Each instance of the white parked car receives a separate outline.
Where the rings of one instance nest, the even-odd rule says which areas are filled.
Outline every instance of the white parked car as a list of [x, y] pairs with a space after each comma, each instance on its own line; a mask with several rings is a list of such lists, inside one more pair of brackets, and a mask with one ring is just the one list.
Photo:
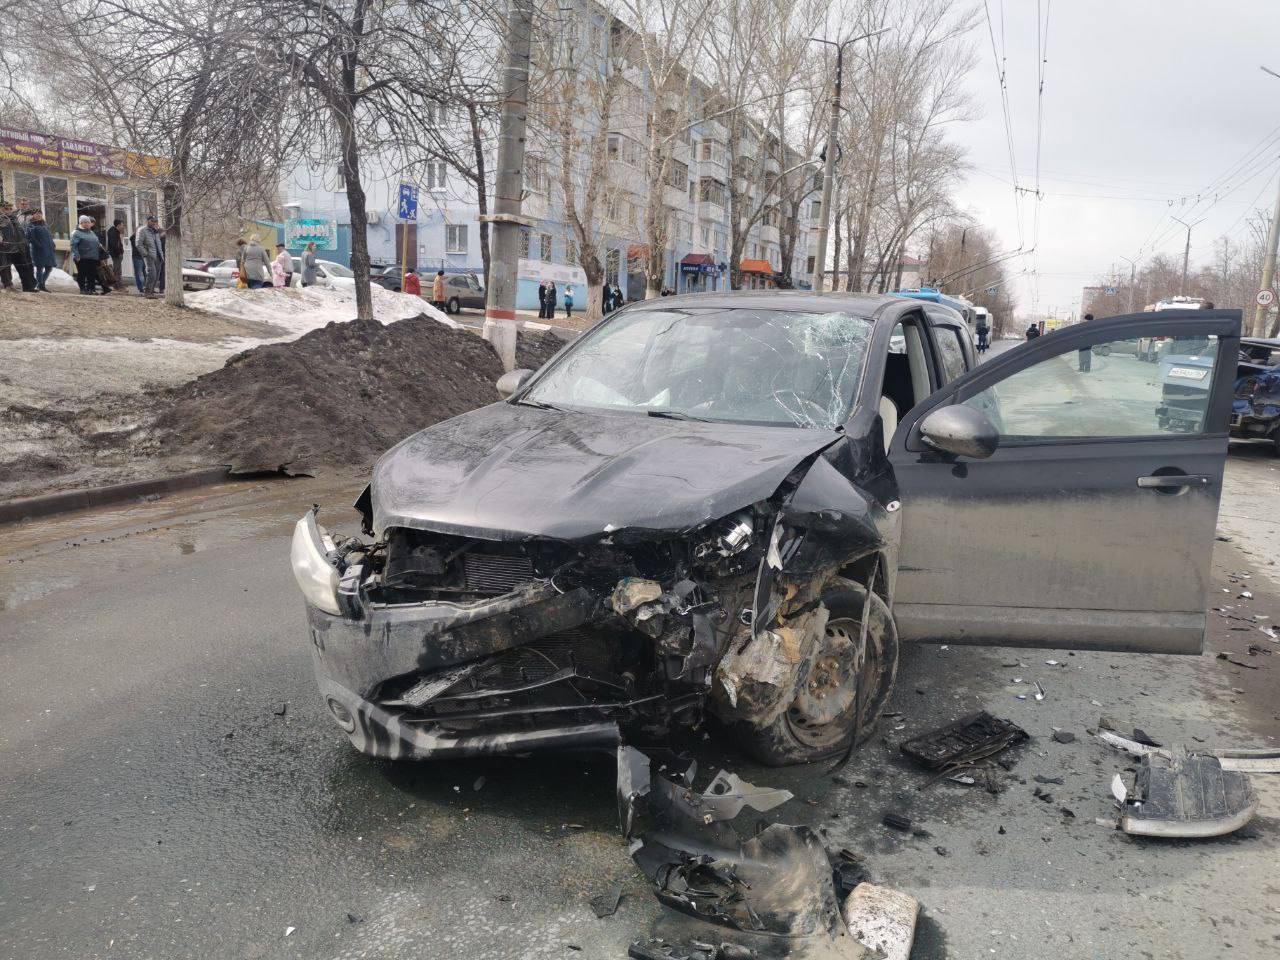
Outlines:
[[[332, 261], [317, 259], [317, 285], [330, 286], [336, 288], [354, 288], [354, 273], [348, 267]], [[295, 283], [300, 282], [301, 266], [301, 258], [294, 256], [293, 261], [293, 268], [295, 276]]]
[[216, 278], [214, 274], [208, 271], [185, 266], [182, 268], [183, 284], [183, 289], [187, 291], [205, 291], [214, 287], [216, 283]]

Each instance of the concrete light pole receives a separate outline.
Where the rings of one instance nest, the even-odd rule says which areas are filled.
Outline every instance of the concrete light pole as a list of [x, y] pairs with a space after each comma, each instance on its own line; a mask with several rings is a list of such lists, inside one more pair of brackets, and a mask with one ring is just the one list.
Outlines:
[[501, 107], [495, 177], [494, 212], [488, 219], [493, 225], [492, 252], [482, 336], [491, 343], [508, 371], [515, 367], [516, 330], [515, 326], [520, 232], [527, 222], [522, 215], [523, 181], [533, 6], [531, 0], [510, 0], [505, 41], [507, 56], [504, 71], [503, 102]]
[[[1259, 292], [1273, 289], [1277, 256], [1277, 248], [1280, 243], [1280, 182], [1278, 182], [1277, 196], [1268, 232], [1263, 267], [1259, 285]], [[1251, 332], [1254, 337], [1265, 337], [1267, 332], [1267, 317], [1271, 307], [1258, 304], [1255, 309], [1255, 314]], [[1280, 73], [1261, 65], [1263, 72], [1280, 79]]]
[[1128, 292], [1126, 313], [1133, 314], [1136, 276], [1136, 265], [1137, 261], [1121, 255], [1121, 258], [1130, 264], [1130, 275]]
[[1203, 221], [1204, 218], [1189, 223], [1177, 217], [1171, 217], [1177, 222], [1184, 225], [1187, 230], [1179, 294], [1185, 296], [1186, 292], [1191, 236], [1191, 231], [1194, 226]]
[[843, 75], [843, 59], [845, 46], [889, 32], [893, 28], [884, 28], [843, 41], [834, 41], [811, 37], [809, 41], [837, 47], [836, 68], [825, 154], [820, 220], [812, 286], [815, 292], [823, 292], [825, 285], [825, 269], [832, 198], [839, 122], [841, 107], [841, 95]]

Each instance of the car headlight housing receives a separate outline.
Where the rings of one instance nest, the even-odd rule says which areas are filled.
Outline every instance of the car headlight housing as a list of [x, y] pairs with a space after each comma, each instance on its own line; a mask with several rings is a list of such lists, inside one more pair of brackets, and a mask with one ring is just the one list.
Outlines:
[[329, 559], [329, 553], [333, 546], [319, 525], [312, 510], [297, 522], [291, 544], [291, 562], [295, 578], [307, 602], [318, 609], [335, 616], [340, 614], [338, 599], [339, 572]]

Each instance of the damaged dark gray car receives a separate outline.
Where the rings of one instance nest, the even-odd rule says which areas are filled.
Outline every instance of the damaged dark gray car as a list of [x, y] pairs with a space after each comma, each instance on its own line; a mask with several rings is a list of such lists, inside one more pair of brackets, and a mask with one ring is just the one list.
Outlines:
[[[977, 368], [969, 332], [960, 316], [943, 307], [886, 296], [741, 293], [667, 298], [618, 311], [534, 373], [516, 370], [499, 384], [509, 398], [416, 433], [381, 457], [358, 504], [367, 538], [333, 539], [307, 514], [296, 528], [291, 559], [305, 598], [316, 674], [329, 710], [358, 748], [377, 757], [420, 758], [610, 745], [657, 736], [714, 716], [768, 763], [800, 762], [839, 753], [867, 735], [892, 690], [902, 640], [1180, 652], [1200, 650], [1210, 554], [1226, 449], [1239, 312], [1149, 313], [1079, 325], [1015, 349]], [[1168, 432], [1154, 416], [1161, 389], [1135, 355], [1110, 346], [1151, 336], [1193, 339], [1215, 359], [1200, 431]]]

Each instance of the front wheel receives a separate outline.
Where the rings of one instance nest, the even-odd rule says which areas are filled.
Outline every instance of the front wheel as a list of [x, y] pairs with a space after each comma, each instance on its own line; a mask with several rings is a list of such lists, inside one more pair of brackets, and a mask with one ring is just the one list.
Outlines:
[[838, 755], [867, 740], [887, 703], [896, 679], [899, 645], [892, 614], [882, 598], [872, 592], [869, 605], [865, 647], [860, 649], [866, 589], [851, 581], [845, 581], [822, 597], [830, 613], [819, 652], [792, 705], [765, 728], [744, 724], [740, 728], [745, 747], [757, 760], [776, 766], [810, 762]]

